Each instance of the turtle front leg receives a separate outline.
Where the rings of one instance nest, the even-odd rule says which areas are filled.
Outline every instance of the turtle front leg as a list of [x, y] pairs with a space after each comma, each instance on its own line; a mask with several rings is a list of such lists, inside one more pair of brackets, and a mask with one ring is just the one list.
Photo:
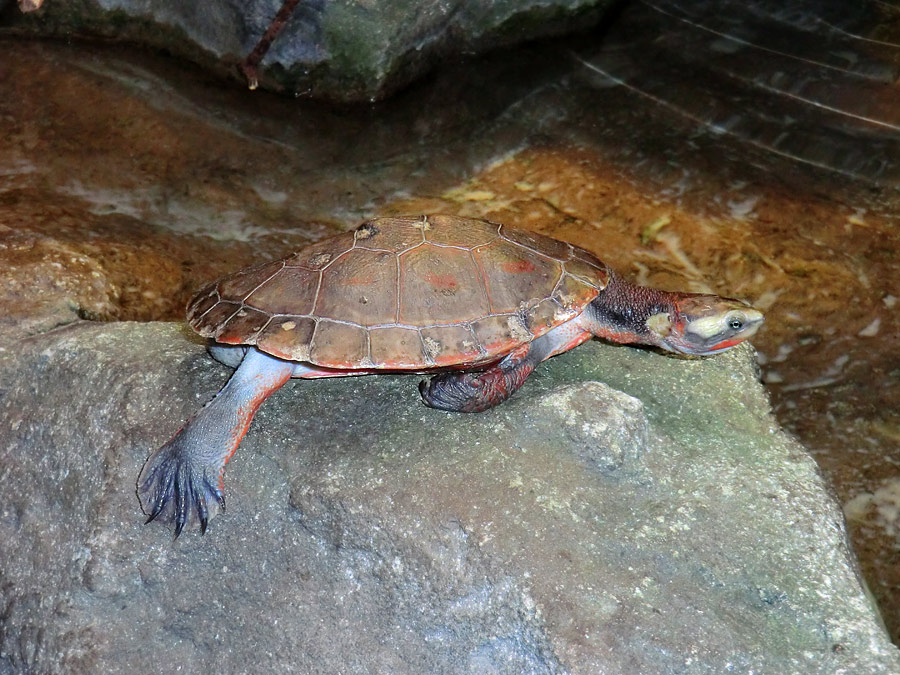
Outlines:
[[545, 358], [544, 350], [532, 343], [518, 348], [509, 354], [497, 364], [481, 372], [443, 372], [418, 385], [425, 405], [442, 410], [458, 412], [481, 412], [502, 403], [518, 390], [537, 365]]
[[208, 403], [169, 441], [148, 458], [139, 476], [137, 486], [142, 510], [148, 515], [147, 523], [156, 519], [175, 523], [175, 538], [179, 536], [187, 522], [195, 517], [199, 520], [201, 532], [205, 533], [209, 521], [220, 509], [224, 511], [224, 469], [246, 432], [256, 411], [263, 401], [285, 383], [294, 372], [294, 365], [250, 348], [240, 365], [220, 392]]
[[538, 364], [550, 357], [568, 350], [591, 338], [592, 334], [587, 328], [582, 317], [578, 316], [512, 351], [497, 364], [481, 372], [444, 372], [420, 383], [419, 387], [424, 403], [433, 408], [457, 412], [481, 412], [502, 403], [520, 388]]

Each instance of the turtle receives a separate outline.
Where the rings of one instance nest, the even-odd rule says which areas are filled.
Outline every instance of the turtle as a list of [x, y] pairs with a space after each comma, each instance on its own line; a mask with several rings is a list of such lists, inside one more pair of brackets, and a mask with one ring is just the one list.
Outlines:
[[374, 218], [347, 232], [321, 240], [282, 259], [241, 270], [203, 287], [187, 305], [187, 319], [194, 331], [211, 340], [210, 355], [236, 370], [218, 394], [147, 460], [137, 480], [138, 498], [147, 519], [173, 523], [176, 539], [188, 522], [197, 522], [205, 534], [210, 519], [224, 508], [224, 471], [261, 403], [291, 378], [309, 379], [412, 371], [432, 375], [418, 385], [423, 402], [432, 408], [454, 412], [480, 412], [502, 403], [518, 390], [539, 363], [595, 337], [618, 343], [644, 345], [687, 355], [710, 355], [729, 349], [753, 335], [765, 319], [760, 311], [739, 300], [706, 294], [670, 292], [629, 283], [589, 251], [537, 233], [484, 220], [445, 215]]

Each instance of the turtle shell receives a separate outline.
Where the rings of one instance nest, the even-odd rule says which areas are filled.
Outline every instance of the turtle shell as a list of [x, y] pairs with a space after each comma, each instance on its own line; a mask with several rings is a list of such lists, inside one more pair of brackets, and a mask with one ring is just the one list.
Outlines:
[[585, 250], [542, 235], [481, 220], [441, 215], [373, 219], [348, 232], [322, 240], [288, 257], [233, 273], [203, 288], [188, 305], [188, 320], [197, 333], [221, 343], [253, 345], [277, 357], [337, 369], [382, 369], [405, 370], [474, 366], [495, 360], [575, 316], [606, 287], [610, 275], [604, 263]]

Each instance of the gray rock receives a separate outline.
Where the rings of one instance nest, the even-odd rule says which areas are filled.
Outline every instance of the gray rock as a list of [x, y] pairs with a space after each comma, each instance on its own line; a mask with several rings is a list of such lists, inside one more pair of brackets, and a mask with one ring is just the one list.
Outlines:
[[142, 525], [134, 483], [144, 459], [225, 382], [228, 373], [176, 324], [77, 324], [7, 346], [0, 358], [0, 672], [234, 672], [721, 673], [900, 673], [900, 661], [859, 578], [839, 509], [826, 490], [812, 459], [774, 424], [747, 348], [699, 361], [592, 342], [542, 365], [512, 401], [479, 415], [446, 414], [423, 407], [416, 392], [417, 375], [291, 382], [266, 402], [227, 473], [228, 512], [213, 521], [205, 538], [192, 529], [174, 543], [169, 528]]
[[[536, 38], [556, 35], [595, 24], [612, 0], [493, 0], [484, 3], [467, 0], [405, 0], [386, 2], [351, 0], [300, 0], [259, 64], [259, 80], [262, 86], [342, 101], [365, 100], [380, 97], [413, 80], [447, 57], [472, 54]], [[3, 32], [29, 35], [88, 36], [132, 42], [168, 51], [223, 73], [238, 76], [237, 65], [250, 55], [282, 7], [282, 0], [229, 0], [212, 3], [174, 2], [170, 0], [74, 0], [70, 2], [48, 2], [38, 10], [22, 14], [9, 2], [0, 4]]]

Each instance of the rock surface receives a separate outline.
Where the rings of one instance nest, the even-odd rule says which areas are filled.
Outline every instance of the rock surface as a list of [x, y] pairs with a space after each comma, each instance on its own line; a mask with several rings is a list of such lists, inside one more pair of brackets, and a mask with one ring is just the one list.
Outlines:
[[193, 529], [173, 543], [169, 529], [142, 525], [133, 483], [143, 462], [229, 375], [175, 324], [94, 324], [82, 322], [8, 345], [0, 360], [0, 672], [400, 672], [557, 673], [900, 672], [900, 662], [859, 579], [839, 508], [828, 493], [812, 459], [773, 423], [747, 347], [707, 360], [688, 360], [592, 342], [543, 365], [511, 401], [484, 414], [459, 416], [427, 409], [418, 400], [415, 375], [291, 382], [265, 404], [227, 473], [228, 512], [214, 520], [205, 538]]
[[[596, 23], [611, 0], [493, 0], [484, 3], [467, 0], [405, 0], [389, 2], [346, 0], [305, 0], [296, 4], [260, 61], [253, 76], [263, 86], [287, 92], [345, 101], [377, 99], [418, 77], [448, 57], [472, 54], [532, 39], [564, 33]], [[230, 0], [203, 5], [202, 12], [194, 4], [159, 0], [80, 0], [76, 2], [50, 2], [36, 11], [20, 13], [14, 2], [0, 0], [0, 25], [8, 33], [44, 36], [83, 36], [133, 42], [183, 56], [220, 72], [234, 75], [273, 23], [284, 3], [280, 0]]]

